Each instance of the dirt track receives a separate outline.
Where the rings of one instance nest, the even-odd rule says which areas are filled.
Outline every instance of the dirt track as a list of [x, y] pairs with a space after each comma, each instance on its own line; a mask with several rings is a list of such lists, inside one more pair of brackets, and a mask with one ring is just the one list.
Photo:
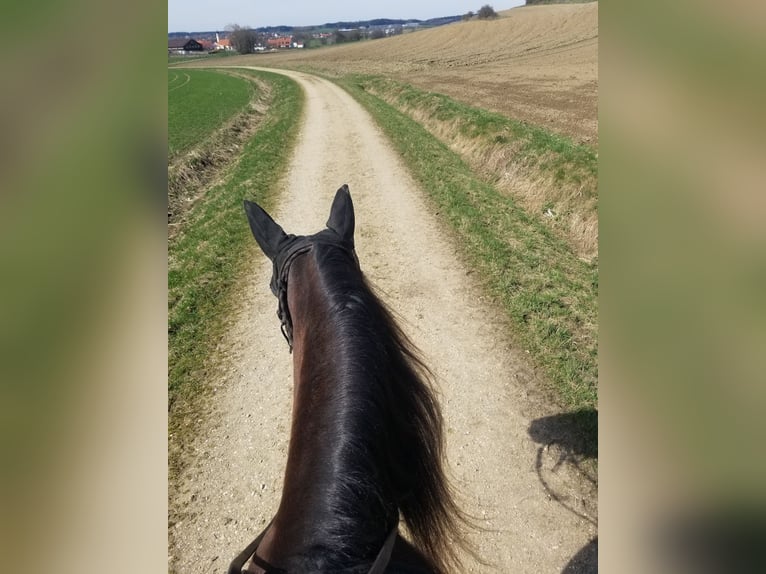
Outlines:
[[[557, 412], [545, 402], [525, 353], [510, 346], [503, 335], [509, 329], [463, 268], [454, 247], [437, 222], [433, 210], [369, 116], [351, 97], [330, 82], [296, 72], [283, 72], [300, 82], [307, 94], [305, 120], [275, 217], [290, 233], [313, 233], [324, 226], [335, 189], [348, 182], [356, 209], [356, 245], [362, 268], [401, 318], [404, 328], [423, 352], [436, 375], [446, 421], [449, 464], [467, 510], [487, 530], [474, 535], [480, 553], [492, 566], [469, 565], [468, 572], [559, 573], [595, 535], [595, 492], [573, 465], [557, 463], [556, 448], [543, 451], [542, 469], [536, 468], [539, 445], [527, 433], [531, 421]], [[181, 573], [225, 572], [229, 562], [263, 527], [277, 509], [287, 451], [291, 395], [291, 358], [275, 317], [276, 301], [268, 287], [272, 267], [253, 242], [253, 267], [244, 283], [241, 304], [215, 361], [220, 365], [214, 396], [190, 461], [171, 502], [169, 570]], [[563, 504], [552, 498], [540, 480], [543, 475]], [[595, 563], [584, 569], [566, 569], [567, 573], [595, 571]]]

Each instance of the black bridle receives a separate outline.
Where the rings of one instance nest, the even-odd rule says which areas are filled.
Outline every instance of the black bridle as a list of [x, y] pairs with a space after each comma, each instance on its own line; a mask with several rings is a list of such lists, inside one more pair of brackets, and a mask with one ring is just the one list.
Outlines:
[[287, 295], [288, 278], [291, 266], [297, 257], [310, 251], [318, 243], [335, 246], [350, 254], [358, 268], [359, 262], [353, 245], [341, 240], [332, 230], [325, 230], [312, 236], [289, 236], [286, 245], [282, 247], [279, 253], [273, 260], [273, 273], [270, 285], [271, 290], [278, 300], [277, 315], [280, 321], [280, 329], [289, 346], [289, 351], [292, 352], [293, 346], [293, 326], [288, 304]]
[[[264, 570], [264, 574], [288, 574], [287, 570], [272, 565], [257, 555], [257, 549], [273, 521], [273, 518], [260, 534], [231, 562], [227, 574], [241, 574], [242, 568], [248, 560], [252, 558], [253, 563]], [[391, 530], [370, 569], [367, 574], [383, 574], [390, 560], [391, 554], [397, 537], [398, 525]]]
[[[301, 242], [287, 252], [284, 260], [280, 261], [281, 265], [278, 267], [278, 258], [274, 262], [274, 275], [272, 279], [272, 289], [278, 300], [278, 304], [277, 315], [280, 321], [280, 328], [283, 335], [288, 344], [290, 353], [292, 353], [293, 345], [293, 326], [288, 304], [287, 295], [287, 282], [291, 265], [298, 256], [309, 252], [312, 248], [312, 244]], [[276, 284], [274, 281], [276, 277]]]

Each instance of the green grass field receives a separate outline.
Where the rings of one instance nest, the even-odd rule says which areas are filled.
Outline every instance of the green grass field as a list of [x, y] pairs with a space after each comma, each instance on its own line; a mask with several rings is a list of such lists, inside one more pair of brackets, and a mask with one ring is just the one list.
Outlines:
[[204, 70], [176, 69], [168, 69], [168, 153], [170, 158], [193, 147], [241, 110], [250, 99], [252, 88], [247, 81], [227, 74]]

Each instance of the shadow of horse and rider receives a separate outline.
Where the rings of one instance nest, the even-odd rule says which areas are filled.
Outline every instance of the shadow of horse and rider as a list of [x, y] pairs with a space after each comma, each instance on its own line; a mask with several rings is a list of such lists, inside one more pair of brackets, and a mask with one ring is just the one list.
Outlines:
[[[597, 527], [596, 509], [585, 509], [572, 503], [567, 495], [557, 489], [545, 475], [553, 476], [562, 466], [567, 465], [595, 491], [597, 487], [596, 463], [598, 458], [598, 413], [595, 409], [588, 408], [539, 418], [531, 422], [528, 430], [529, 437], [538, 445], [535, 462], [535, 469], [540, 483], [550, 497], [573, 514]], [[598, 572], [598, 537], [594, 537], [571, 559], [562, 571], [562, 574], [590, 574]], [[548, 469], [544, 462], [546, 457], [554, 462]]]

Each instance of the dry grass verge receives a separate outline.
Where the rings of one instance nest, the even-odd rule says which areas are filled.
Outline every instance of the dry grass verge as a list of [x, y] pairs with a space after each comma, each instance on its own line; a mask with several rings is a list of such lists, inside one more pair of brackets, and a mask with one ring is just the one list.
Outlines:
[[538, 218], [569, 244], [574, 254], [586, 261], [594, 261], [598, 254], [597, 152], [589, 146], [575, 143], [563, 136], [557, 136], [538, 128], [456, 102], [445, 96], [421, 91], [409, 85], [374, 77], [359, 77], [354, 80], [368, 92], [392, 105], [423, 126], [463, 159], [474, 172], [501, 192], [513, 198], [532, 216]]

